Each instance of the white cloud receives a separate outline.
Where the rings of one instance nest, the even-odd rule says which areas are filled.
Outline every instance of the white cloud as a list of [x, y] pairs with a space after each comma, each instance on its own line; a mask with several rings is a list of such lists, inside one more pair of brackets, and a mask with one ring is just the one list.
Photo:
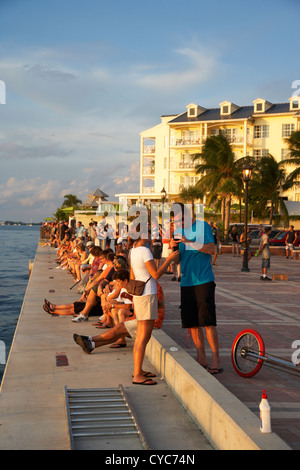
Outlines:
[[[202, 47], [199, 46], [195, 48], [189, 48], [187, 47], [175, 50], [175, 54], [178, 60], [175, 61], [175, 64], [170, 64], [166, 67], [159, 66], [158, 71], [151, 73], [145, 73], [137, 76], [137, 83], [141, 86], [151, 89], [158, 90], [170, 93], [174, 93], [175, 91], [184, 90], [188, 87], [202, 83], [212, 75], [216, 68], [217, 62], [213, 54], [209, 51], [204, 51]], [[164, 71], [165, 68], [170, 68], [170, 71]], [[182, 58], [178, 58], [178, 54]]]

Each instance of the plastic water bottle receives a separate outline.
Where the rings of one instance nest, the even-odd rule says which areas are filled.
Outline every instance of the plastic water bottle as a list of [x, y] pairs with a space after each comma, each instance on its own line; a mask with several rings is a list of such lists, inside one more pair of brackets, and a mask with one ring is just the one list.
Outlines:
[[261, 424], [260, 431], [263, 433], [271, 433], [271, 415], [270, 417], [271, 408], [268, 401], [266, 391], [264, 390], [262, 395], [262, 399], [259, 406], [260, 412], [260, 416]]

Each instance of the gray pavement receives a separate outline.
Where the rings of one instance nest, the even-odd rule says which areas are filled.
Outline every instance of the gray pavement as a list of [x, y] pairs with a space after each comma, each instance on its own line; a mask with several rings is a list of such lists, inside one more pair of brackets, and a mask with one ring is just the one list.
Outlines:
[[[261, 265], [261, 258], [252, 258], [249, 263], [250, 273], [241, 272], [242, 259], [225, 253], [217, 258], [218, 266], [214, 267], [217, 288], [216, 293], [217, 315], [221, 360], [224, 372], [214, 377], [259, 417], [258, 407], [263, 390], [267, 391], [271, 408], [272, 430], [286, 442], [292, 449], [300, 449], [300, 376], [270, 368], [264, 364], [258, 374], [251, 378], [242, 378], [234, 371], [231, 361], [231, 348], [236, 335], [244, 329], [251, 328], [259, 332], [264, 341], [266, 352], [290, 360], [293, 353], [292, 344], [294, 340], [300, 340], [300, 260], [288, 260], [281, 256], [272, 256], [269, 274], [288, 274], [288, 281], [260, 281]], [[165, 294], [166, 312], [163, 330], [195, 359], [196, 353], [187, 331], [181, 328], [180, 317], [180, 290], [178, 282], [171, 281], [172, 276], [164, 275], [160, 281]]]
[[[86, 323], [74, 324], [69, 316], [51, 316], [42, 309], [43, 299], [47, 298], [56, 303], [71, 303], [80, 298], [75, 289], [69, 290], [73, 283], [72, 277], [64, 271], [55, 269], [55, 252], [48, 248], [39, 247], [28, 286], [10, 354], [2, 383], [0, 397], [0, 450], [68, 450], [70, 447], [64, 388], [72, 389], [117, 388], [122, 383], [135, 412], [150, 449], [161, 450], [213, 450], [212, 446], [196, 424], [192, 420], [161, 376], [157, 373], [158, 386], [138, 386], [132, 384], [133, 359], [132, 355], [133, 341], [129, 338], [127, 347], [119, 350], [112, 349], [107, 346], [98, 349], [91, 355], [84, 354], [81, 349], [73, 340], [73, 333], [92, 335], [99, 333], [92, 324], [92, 320]], [[117, 443], [112, 437], [105, 440], [105, 450], [130, 450], [122, 437]], [[88, 449], [99, 449], [97, 441], [91, 438]], [[152, 366], [146, 358], [145, 369], [155, 371]]]

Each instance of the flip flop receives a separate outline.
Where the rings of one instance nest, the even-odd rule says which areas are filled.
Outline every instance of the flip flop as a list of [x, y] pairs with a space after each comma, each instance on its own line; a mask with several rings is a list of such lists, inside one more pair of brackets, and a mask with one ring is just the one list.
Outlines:
[[116, 348], [114, 349], [123, 348], [127, 346], [127, 344], [125, 343], [114, 343], [108, 347], [112, 348]]
[[141, 382], [137, 382], [133, 381], [132, 383], [134, 384], [141, 385], [155, 385], [158, 383], [154, 381], [149, 378]]
[[[208, 372], [212, 374], [212, 375], [216, 375], [221, 373], [225, 370], [222, 368], [208, 368]], [[213, 371], [215, 372], [212, 372]]]
[[58, 316], [58, 314], [54, 313], [55, 312], [50, 310], [48, 306], [44, 304], [43, 307], [44, 311], [53, 316]]
[[51, 309], [51, 303], [46, 299], [44, 299], [45, 305], [50, 309], [48, 310], [53, 311], [55, 310]]
[[[151, 372], [146, 372], [144, 375], [143, 373], [144, 377], [152, 378], [156, 377], [156, 374], [155, 374]], [[133, 375], [132, 376], [133, 378]]]
[[148, 372], [144, 374], [144, 377], [149, 377], [147, 378], [151, 377], [150, 378], [152, 377], [156, 377], [156, 374], [149, 372]]

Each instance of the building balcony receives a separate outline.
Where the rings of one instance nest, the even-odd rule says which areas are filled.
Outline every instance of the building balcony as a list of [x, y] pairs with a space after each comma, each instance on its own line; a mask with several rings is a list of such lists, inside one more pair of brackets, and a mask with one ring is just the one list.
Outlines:
[[151, 166], [152, 167], [148, 166], [144, 166], [142, 170], [142, 174], [145, 175], [153, 175], [154, 177], [155, 171], [155, 167]]
[[197, 166], [198, 164], [199, 166], [199, 162], [195, 162], [189, 161], [191, 162], [171, 162], [170, 165], [170, 170], [179, 170], [184, 171], [189, 170], [194, 171]]
[[153, 194], [155, 192], [155, 188], [153, 187], [143, 187], [142, 193], [145, 194]]
[[182, 147], [180, 148], [187, 147], [198, 147], [202, 145], [203, 143], [203, 138], [191, 139], [184, 139], [171, 137], [170, 140], [170, 147], [177, 147], [175, 148]]
[[155, 145], [144, 145], [143, 148], [143, 154], [154, 154], [155, 152]]

